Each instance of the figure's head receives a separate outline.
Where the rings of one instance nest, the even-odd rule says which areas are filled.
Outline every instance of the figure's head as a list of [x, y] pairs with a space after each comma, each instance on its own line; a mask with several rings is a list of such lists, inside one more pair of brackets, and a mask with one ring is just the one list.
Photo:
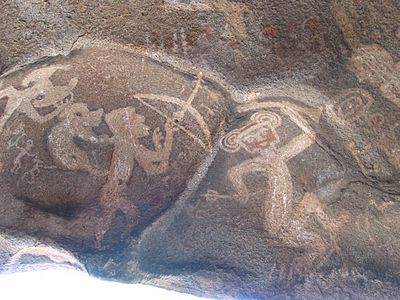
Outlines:
[[131, 107], [124, 108], [118, 109], [112, 111], [106, 115], [105, 119], [111, 131], [115, 134], [124, 135], [128, 134], [136, 138], [139, 138], [148, 136], [150, 128], [144, 124], [145, 120], [145, 117], [141, 115], [136, 113], [135, 109]]
[[32, 72], [23, 80], [22, 85], [25, 88], [24, 93], [27, 97], [29, 97], [33, 106], [37, 108], [41, 108], [64, 103], [70, 102], [72, 96], [71, 92], [75, 87], [78, 81], [76, 78], [71, 79], [68, 85], [60, 86], [54, 86], [50, 80], [50, 77], [58, 70], [68, 70], [69, 66], [55, 65], [54, 66], [50, 66], [39, 69]]
[[388, 51], [378, 45], [368, 45], [355, 50], [351, 59], [351, 65], [355, 73], [359, 80], [373, 85], [377, 87], [383, 84], [391, 78], [391, 76], [394, 76], [395, 68], [395, 64], [393, 59]]
[[28, 151], [32, 149], [34, 145], [33, 141], [30, 139], [26, 141], [25, 149]]
[[238, 129], [233, 130], [220, 140], [220, 144], [221, 148], [228, 152], [237, 152], [242, 148], [250, 153], [255, 153], [263, 151], [265, 149], [272, 147], [279, 142], [279, 137], [274, 129], [281, 125], [281, 119], [275, 112], [257, 112], [251, 116], [249, 123]]
[[65, 108], [59, 116], [62, 119], [67, 120], [75, 124], [79, 124], [84, 127], [97, 127], [101, 123], [103, 114], [103, 109], [93, 110], [95, 111], [90, 111], [85, 103], [76, 103], [66, 108]]
[[336, 96], [336, 104], [331, 108], [329, 112], [334, 119], [338, 123], [345, 124], [349, 124], [353, 123], [357, 120], [366, 115], [368, 110], [372, 104], [374, 100], [370, 94], [366, 91], [361, 89], [348, 89]]

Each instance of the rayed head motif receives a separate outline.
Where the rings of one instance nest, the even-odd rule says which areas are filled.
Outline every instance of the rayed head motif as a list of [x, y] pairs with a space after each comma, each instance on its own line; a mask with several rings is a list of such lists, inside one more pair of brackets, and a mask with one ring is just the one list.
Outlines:
[[374, 100], [370, 93], [362, 89], [352, 88], [354, 89], [348, 89], [337, 95], [335, 101], [337, 105], [327, 105], [327, 111], [328, 115], [337, 123], [343, 125], [347, 125], [352, 124], [364, 116], [366, 116], [368, 111], [372, 104], [373, 104]]
[[224, 150], [231, 153], [237, 152], [242, 148], [250, 153], [257, 153], [278, 143], [279, 141], [279, 137], [274, 128], [281, 126], [281, 119], [275, 112], [262, 111], [264, 112], [257, 112], [251, 116], [249, 123], [240, 128], [233, 130], [221, 139], [220, 143], [220, 147]]

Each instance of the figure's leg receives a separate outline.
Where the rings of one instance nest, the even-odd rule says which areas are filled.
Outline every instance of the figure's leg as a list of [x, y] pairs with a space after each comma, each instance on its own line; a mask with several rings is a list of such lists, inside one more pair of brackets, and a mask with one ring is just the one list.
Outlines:
[[290, 269], [293, 275], [305, 274], [313, 270], [324, 258], [329, 256], [328, 241], [323, 238], [319, 232], [310, 229], [307, 225], [312, 214], [323, 226], [326, 222], [327, 224], [328, 217], [323, 210], [316, 194], [312, 193], [305, 193], [302, 200], [291, 217], [291, 221], [288, 225], [288, 229], [283, 236], [286, 244], [290, 247], [298, 249], [302, 251], [299, 256], [295, 258]]
[[114, 215], [114, 211], [104, 208], [102, 208], [102, 215], [101, 215], [99, 224], [97, 226], [95, 234], [95, 246], [97, 249], [101, 248], [102, 242], [104, 238], [105, 233], [110, 229]]
[[136, 208], [133, 203], [129, 201], [125, 196], [121, 196], [122, 191], [120, 189], [114, 190], [116, 188], [110, 187], [111, 190], [106, 191], [102, 194], [101, 205], [102, 214], [100, 223], [98, 225], [95, 236], [96, 242], [96, 247], [100, 249], [103, 238], [107, 231], [111, 228], [113, 219], [114, 219], [116, 212], [120, 209], [124, 214], [126, 222], [124, 234], [129, 234], [130, 230], [137, 224], [138, 220], [138, 213]]
[[269, 238], [284, 242], [282, 236], [282, 232], [286, 232], [288, 229], [288, 225], [293, 221], [291, 220], [293, 213], [293, 189], [291, 175], [286, 163], [275, 153], [271, 153], [270, 155], [263, 157], [267, 180], [268, 188], [268, 192], [266, 196], [264, 210], [264, 227]]

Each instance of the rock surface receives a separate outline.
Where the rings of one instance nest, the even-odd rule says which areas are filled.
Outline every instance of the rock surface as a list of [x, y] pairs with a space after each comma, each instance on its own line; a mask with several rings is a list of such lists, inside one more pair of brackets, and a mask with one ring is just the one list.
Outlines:
[[257, 299], [398, 299], [400, 295], [400, 226], [400, 7], [398, 1], [349, 0], [301, 1], [166, 0], [138, 1], [30, 1], [7, 0], [0, 4], [0, 173], [0, 265], [3, 271], [19, 271], [56, 265], [73, 267], [107, 279], [145, 283], [215, 298]]
[[[69, 57], [53, 59], [51, 63], [40, 64], [5, 79], [1, 93], [6, 102], [1, 121], [2, 127], [1, 155], [2, 159], [2, 189], [9, 199], [3, 203], [0, 225], [33, 233], [39, 231], [58, 240], [81, 247], [100, 246], [113, 221], [118, 228], [115, 240], [119, 240], [118, 233], [126, 233], [135, 228], [139, 229], [150, 223], [174, 201], [185, 188], [188, 181], [195, 173], [199, 165], [211, 152], [216, 133], [223, 127], [229, 108], [229, 99], [219, 86], [207, 80], [201, 72], [195, 75], [182, 73], [144, 57], [120, 51], [94, 49], [73, 52]], [[18, 210], [9, 209], [14, 205], [18, 206]]]

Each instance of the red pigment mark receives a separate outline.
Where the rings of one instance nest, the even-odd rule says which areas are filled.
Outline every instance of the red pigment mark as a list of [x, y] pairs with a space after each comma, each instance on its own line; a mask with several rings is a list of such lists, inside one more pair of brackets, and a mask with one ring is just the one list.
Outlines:
[[239, 47], [241, 43], [239, 41], [235, 40], [231, 40], [228, 44], [229, 47], [235, 49], [239, 48]]
[[300, 184], [304, 187], [307, 187], [309, 184], [309, 179], [307, 175], [303, 174], [301, 175], [300, 176], [298, 180]]
[[200, 31], [200, 33], [205, 35], [207, 38], [213, 33], [213, 29], [210, 27], [204, 27], [206, 28], [202, 28]]
[[377, 127], [381, 127], [384, 123], [384, 118], [383, 116], [379, 114], [376, 114], [371, 117], [371, 122], [373, 126]]
[[278, 33], [278, 29], [276, 27], [272, 26], [267, 26], [269, 27], [265, 27], [263, 31], [264, 36], [268, 37], [273, 38], [277, 37]]
[[311, 29], [315, 29], [319, 26], [318, 22], [316, 18], [309, 18], [311, 19], [307, 20], [305, 24], [306, 26], [307, 27]]
[[264, 138], [261, 140], [256, 142], [255, 144], [255, 148], [264, 148], [270, 145], [276, 138], [274, 134], [270, 129], [266, 134], [262, 136]]

